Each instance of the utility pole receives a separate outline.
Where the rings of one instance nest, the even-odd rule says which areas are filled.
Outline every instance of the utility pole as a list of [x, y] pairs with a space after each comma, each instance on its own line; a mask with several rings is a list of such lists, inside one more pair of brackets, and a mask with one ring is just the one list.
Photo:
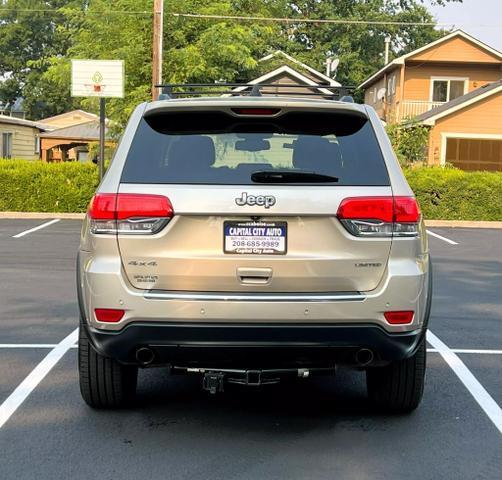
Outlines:
[[159, 93], [159, 89], [154, 86], [162, 83], [163, 44], [163, 24], [164, 0], [154, 0], [153, 36], [153, 47], [152, 70], [152, 100], [157, 100]]
[[104, 97], [100, 97], [99, 128], [99, 157], [98, 161], [99, 171], [99, 179], [101, 180], [104, 174], [105, 168], [104, 161], [105, 163], [105, 154], [106, 132], [106, 100]]

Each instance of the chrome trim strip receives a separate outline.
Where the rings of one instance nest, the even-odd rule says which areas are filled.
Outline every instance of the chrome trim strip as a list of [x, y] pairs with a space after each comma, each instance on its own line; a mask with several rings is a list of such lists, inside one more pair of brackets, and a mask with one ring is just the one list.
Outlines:
[[144, 294], [144, 298], [150, 300], [177, 300], [200, 301], [258, 301], [262, 302], [273, 301], [296, 302], [320, 302], [343, 301], [362, 301], [368, 298], [364, 295], [359, 293], [318, 294], [241, 294], [233, 292], [225, 293], [166, 292], [165, 292], [153, 291]]

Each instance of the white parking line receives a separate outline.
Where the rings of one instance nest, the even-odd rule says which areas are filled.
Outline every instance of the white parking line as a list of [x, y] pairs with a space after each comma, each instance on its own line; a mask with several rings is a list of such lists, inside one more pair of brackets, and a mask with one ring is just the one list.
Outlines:
[[[50, 349], [54, 348], [58, 346], [58, 344], [0, 344], [0, 350], [1, 348], [8, 349]], [[77, 345], [73, 345], [69, 348], [77, 348]]]
[[46, 356], [31, 372], [12, 393], [0, 406], [0, 429], [8, 420], [30, 394], [45, 377], [64, 355], [75, 343], [78, 337], [78, 327], [46, 355]]
[[456, 242], [440, 235], [433, 232], [429, 230], [427, 230], [427, 233], [432, 236], [439, 239], [444, 241], [452, 245], [458, 245], [458, 242]]
[[9, 349], [28, 349], [33, 348], [46, 349], [50, 348], [50, 349], [54, 348], [58, 345], [56, 344], [0, 344], [0, 348]]
[[439, 353], [465, 386], [499, 431], [502, 433], [502, 410], [495, 401], [456, 354], [431, 331], [427, 331], [427, 340]]
[[49, 226], [60, 221], [60, 219], [53, 219], [38, 226], [22, 232], [13, 236], [13, 238], [20, 238], [33, 232]]
[[[476, 354], [497, 355], [502, 355], [502, 350], [496, 350], [474, 349], [453, 349], [452, 347], [451, 351], [455, 353], [462, 354]], [[432, 353], [438, 353], [440, 352], [436, 349], [432, 348], [433, 349], [427, 349], [427, 352]]]

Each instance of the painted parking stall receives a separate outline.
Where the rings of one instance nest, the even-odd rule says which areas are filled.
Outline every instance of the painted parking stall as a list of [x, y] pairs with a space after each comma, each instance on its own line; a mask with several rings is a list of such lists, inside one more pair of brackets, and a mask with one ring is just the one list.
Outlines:
[[[434, 235], [429, 235], [435, 274], [435, 293], [428, 345], [428, 376], [423, 404], [410, 416], [390, 416], [372, 411], [366, 399], [363, 374], [350, 375], [342, 369], [330, 381], [304, 380], [288, 385], [250, 389], [236, 387], [215, 398], [204, 394], [195, 378], [168, 378], [162, 370], [143, 370], [139, 378], [139, 400], [135, 409], [111, 412], [92, 411], [84, 405], [79, 395], [76, 361], [78, 315], [74, 289], [74, 263], [81, 222], [64, 219], [15, 239], [14, 235], [38, 227], [51, 219], [20, 222], [0, 219], [0, 250], [5, 261], [0, 266], [0, 376], [3, 380], [0, 401], [0, 450], [7, 463], [2, 465], [2, 478], [87, 478], [98, 470], [103, 478], [137, 478], [144, 473], [146, 458], [150, 478], [196, 478], [332, 478], [334, 470], [347, 478], [416, 478], [425, 463], [431, 478], [495, 478], [500, 471], [502, 382], [498, 374], [502, 368], [502, 321], [499, 297], [502, 280], [496, 272], [502, 261], [502, 230], [430, 229], [436, 234], [456, 243], [449, 243]], [[402, 450], [415, 452], [411, 457], [396, 455], [396, 437]], [[431, 444], [442, 445], [441, 449], [430, 449]]]

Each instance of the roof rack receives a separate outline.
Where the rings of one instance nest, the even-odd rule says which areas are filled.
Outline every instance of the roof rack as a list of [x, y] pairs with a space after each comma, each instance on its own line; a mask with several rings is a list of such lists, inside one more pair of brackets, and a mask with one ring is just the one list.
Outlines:
[[[350, 94], [354, 92], [357, 87], [351, 86], [335, 86], [327, 84], [300, 85], [279, 83], [261, 83], [257, 84], [243, 83], [168, 83], [154, 86], [163, 90], [158, 100], [164, 100], [183, 97], [192, 97], [212, 95], [229, 96], [244, 96], [259, 97], [264, 95], [271, 96], [313, 96], [353, 103], [354, 101]], [[297, 89], [318, 89], [318, 92], [293, 91]], [[278, 89], [275, 91], [266, 91], [262, 92], [261, 90], [268, 87]], [[282, 91], [278, 90], [280, 88], [287, 89]]]

